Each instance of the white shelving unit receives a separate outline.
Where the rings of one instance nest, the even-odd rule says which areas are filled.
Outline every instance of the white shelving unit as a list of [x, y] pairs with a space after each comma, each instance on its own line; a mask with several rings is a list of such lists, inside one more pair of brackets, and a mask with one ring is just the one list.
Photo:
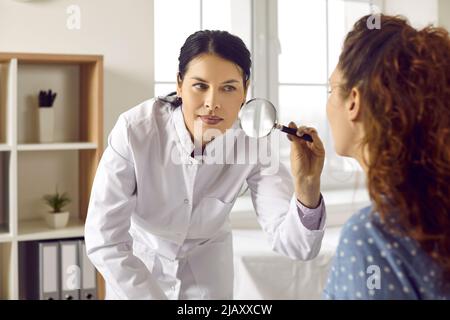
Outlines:
[[[0, 53], [0, 299], [20, 299], [19, 261], [19, 244], [23, 241], [30, 241], [84, 237], [84, 225], [91, 186], [103, 148], [103, 56], [6, 53]], [[40, 90], [51, 89], [58, 92], [59, 105], [55, 105], [55, 143], [38, 144], [36, 125], [37, 118], [37, 96]], [[73, 201], [66, 207], [71, 213], [69, 224], [63, 229], [50, 229], [41, 215], [47, 209], [41, 198], [45, 194], [52, 193], [56, 184], [59, 191], [67, 191]], [[98, 295], [102, 296], [102, 287]]]
[[32, 219], [24, 221], [20, 224], [17, 236], [17, 240], [20, 241], [41, 240], [52, 239], [64, 238], [81, 237], [84, 235], [84, 226], [82, 222], [78, 219], [72, 218], [64, 229], [58, 229], [52, 230], [48, 228], [43, 219]]
[[0, 144], [0, 152], [3, 151], [10, 151], [10, 147], [8, 145], [4, 144]]
[[94, 143], [56, 143], [54, 144], [21, 144], [17, 146], [17, 150], [20, 151], [40, 151], [61, 150], [84, 150], [93, 149], [93, 150], [97, 149], [97, 145]]

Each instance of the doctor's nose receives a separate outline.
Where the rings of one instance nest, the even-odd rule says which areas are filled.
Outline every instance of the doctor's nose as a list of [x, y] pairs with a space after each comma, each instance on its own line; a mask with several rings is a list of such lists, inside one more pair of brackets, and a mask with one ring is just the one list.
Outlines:
[[217, 104], [210, 103], [206, 103], [205, 105], [208, 110], [214, 111], [219, 108], [221, 107]]
[[207, 98], [205, 102], [205, 106], [208, 110], [212, 110], [213, 111], [219, 108], [220, 108], [220, 104], [216, 97], [217, 96], [211, 96]]

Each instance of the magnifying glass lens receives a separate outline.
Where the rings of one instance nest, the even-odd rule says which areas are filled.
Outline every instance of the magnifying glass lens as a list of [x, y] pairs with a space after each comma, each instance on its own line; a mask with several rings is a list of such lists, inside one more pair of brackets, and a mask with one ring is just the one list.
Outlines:
[[[277, 113], [276, 109], [270, 101], [260, 98], [256, 98], [247, 102], [241, 109], [239, 115], [241, 127], [248, 136], [256, 138], [260, 138], [266, 136], [275, 128], [289, 134], [296, 135], [296, 129], [290, 128], [277, 123]], [[312, 137], [308, 133], [299, 138], [312, 142]]]

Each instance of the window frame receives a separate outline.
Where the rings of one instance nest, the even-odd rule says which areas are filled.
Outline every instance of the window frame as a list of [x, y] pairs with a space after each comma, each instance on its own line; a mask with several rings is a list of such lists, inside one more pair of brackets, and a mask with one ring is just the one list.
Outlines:
[[[283, 85], [306, 86], [318, 86], [324, 88], [324, 94], [328, 94], [329, 86], [328, 80], [323, 83], [282, 83], [278, 81], [278, 56], [282, 50], [278, 36], [278, 0], [250, 0], [250, 50], [252, 54], [252, 66], [251, 83], [248, 98], [258, 97], [267, 99], [273, 102], [277, 109], [279, 108], [279, 87]], [[329, 163], [334, 158], [329, 158], [326, 162], [322, 176], [322, 189], [329, 190], [347, 188], [351, 189], [365, 187], [365, 177], [359, 170], [355, 171], [348, 171], [332, 168]], [[378, 9], [383, 8], [383, 0], [323, 0], [326, 2], [324, 14], [326, 18], [326, 73], [328, 78], [330, 70], [329, 12], [329, 1], [367, 2], [370, 5], [376, 5]], [[158, 85], [173, 85], [175, 91], [176, 81], [157, 81], [155, 74], [154, 85], [154, 89]], [[203, 0], [199, 0], [200, 19], [199, 24], [200, 31], [203, 28]], [[323, 138], [329, 149], [332, 144], [328, 141], [329, 133], [329, 126], [327, 122], [327, 138]], [[282, 160], [285, 164], [288, 159], [284, 158]]]
[[[255, 0], [249, 0], [250, 6], [250, 17], [249, 15], [250, 23], [250, 35], [249, 33], [250, 41], [250, 47], [249, 49], [253, 57], [253, 52], [254, 44], [253, 40], [254, 28], [253, 30], [254, 25], [253, 20], [254, 22], [254, 16], [253, 11]], [[199, 0], [199, 19], [200, 17], [199, 24], [199, 30], [204, 30], [203, 15], [203, 4], [204, 0]], [[155, 73], [154, 75], [153, 88], [155, 89], [157, 85], [172, 85], [176, 88], [176, 81], [157, 81]], [[250, 79], [250, 87], [248, 93], [248, 100], [253, 96], [253, 72]], [[154, 32], [156, 32], [156, 26], [154, 26]], [[239, 2], [239, 0], [229, 0], [234, 1]], [[231, 10], [233, 10], [233, 5]], [[253, 70], [253, 65], [252, 67], [252, 72]], [[233, 18], [232, 23], [233, 25]], [[153, 13], [156, 14], [156, 12]]]
[[[328, 81], [321, 83], [283, 83], [278, 81], [278, 56], [281, 51], [281, 46], [278, 37], [278, 0], [253, 0], [253, 47], [257, 53], [253, 57], [253, 87], [255, 96], [265, 98], [273, 102], [277, 109], [279, 108], [279, 87], [283, 85], [324, 87], [324, 95], [329, 91], [329, 85]], [[346, 189], [365, 188], [365, 176], [359, 168], [353, 171], [346, 171], [343, 169], [335, 169], [328, 163], [339, 156], [334, 155], [326, 161], [321, 179], [322, 189], [325, 190]], [[325, 0], [326, 40], [326, 73], [328, 78], [331, 72], [330, 59], [330, 49], [329, 2], [334, 0]], [[337, 0], [347, 2], [367, 2], [372, 12], [374, 12], [374, 5], [381, 11], [383, 7], [383, 0]], [[323, 142], [328, 145], [328, 149], [332, 147], [331, 141], [327, 139], [331, 136], [328, 122], [326, 123], [327, 133], [327, 138], [323, 137]], [[282, 162], [286, 163], [288, 159], [282, 158]]]

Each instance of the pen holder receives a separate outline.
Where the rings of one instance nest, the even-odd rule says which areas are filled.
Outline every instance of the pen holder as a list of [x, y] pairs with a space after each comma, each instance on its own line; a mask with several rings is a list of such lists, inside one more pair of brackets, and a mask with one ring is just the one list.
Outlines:
[[51, 90], [45, 91], [40, 90], [39, 95], [39, 142], [46, 143], [53, 142], [54, 128], [54, 109], [53, 105], [57, 94]]
[[39, 142], [42, 143], [46, 143], [53, 142], [54, 132], [54, 108], [52, 107], [40, 107], [39, 110]]

